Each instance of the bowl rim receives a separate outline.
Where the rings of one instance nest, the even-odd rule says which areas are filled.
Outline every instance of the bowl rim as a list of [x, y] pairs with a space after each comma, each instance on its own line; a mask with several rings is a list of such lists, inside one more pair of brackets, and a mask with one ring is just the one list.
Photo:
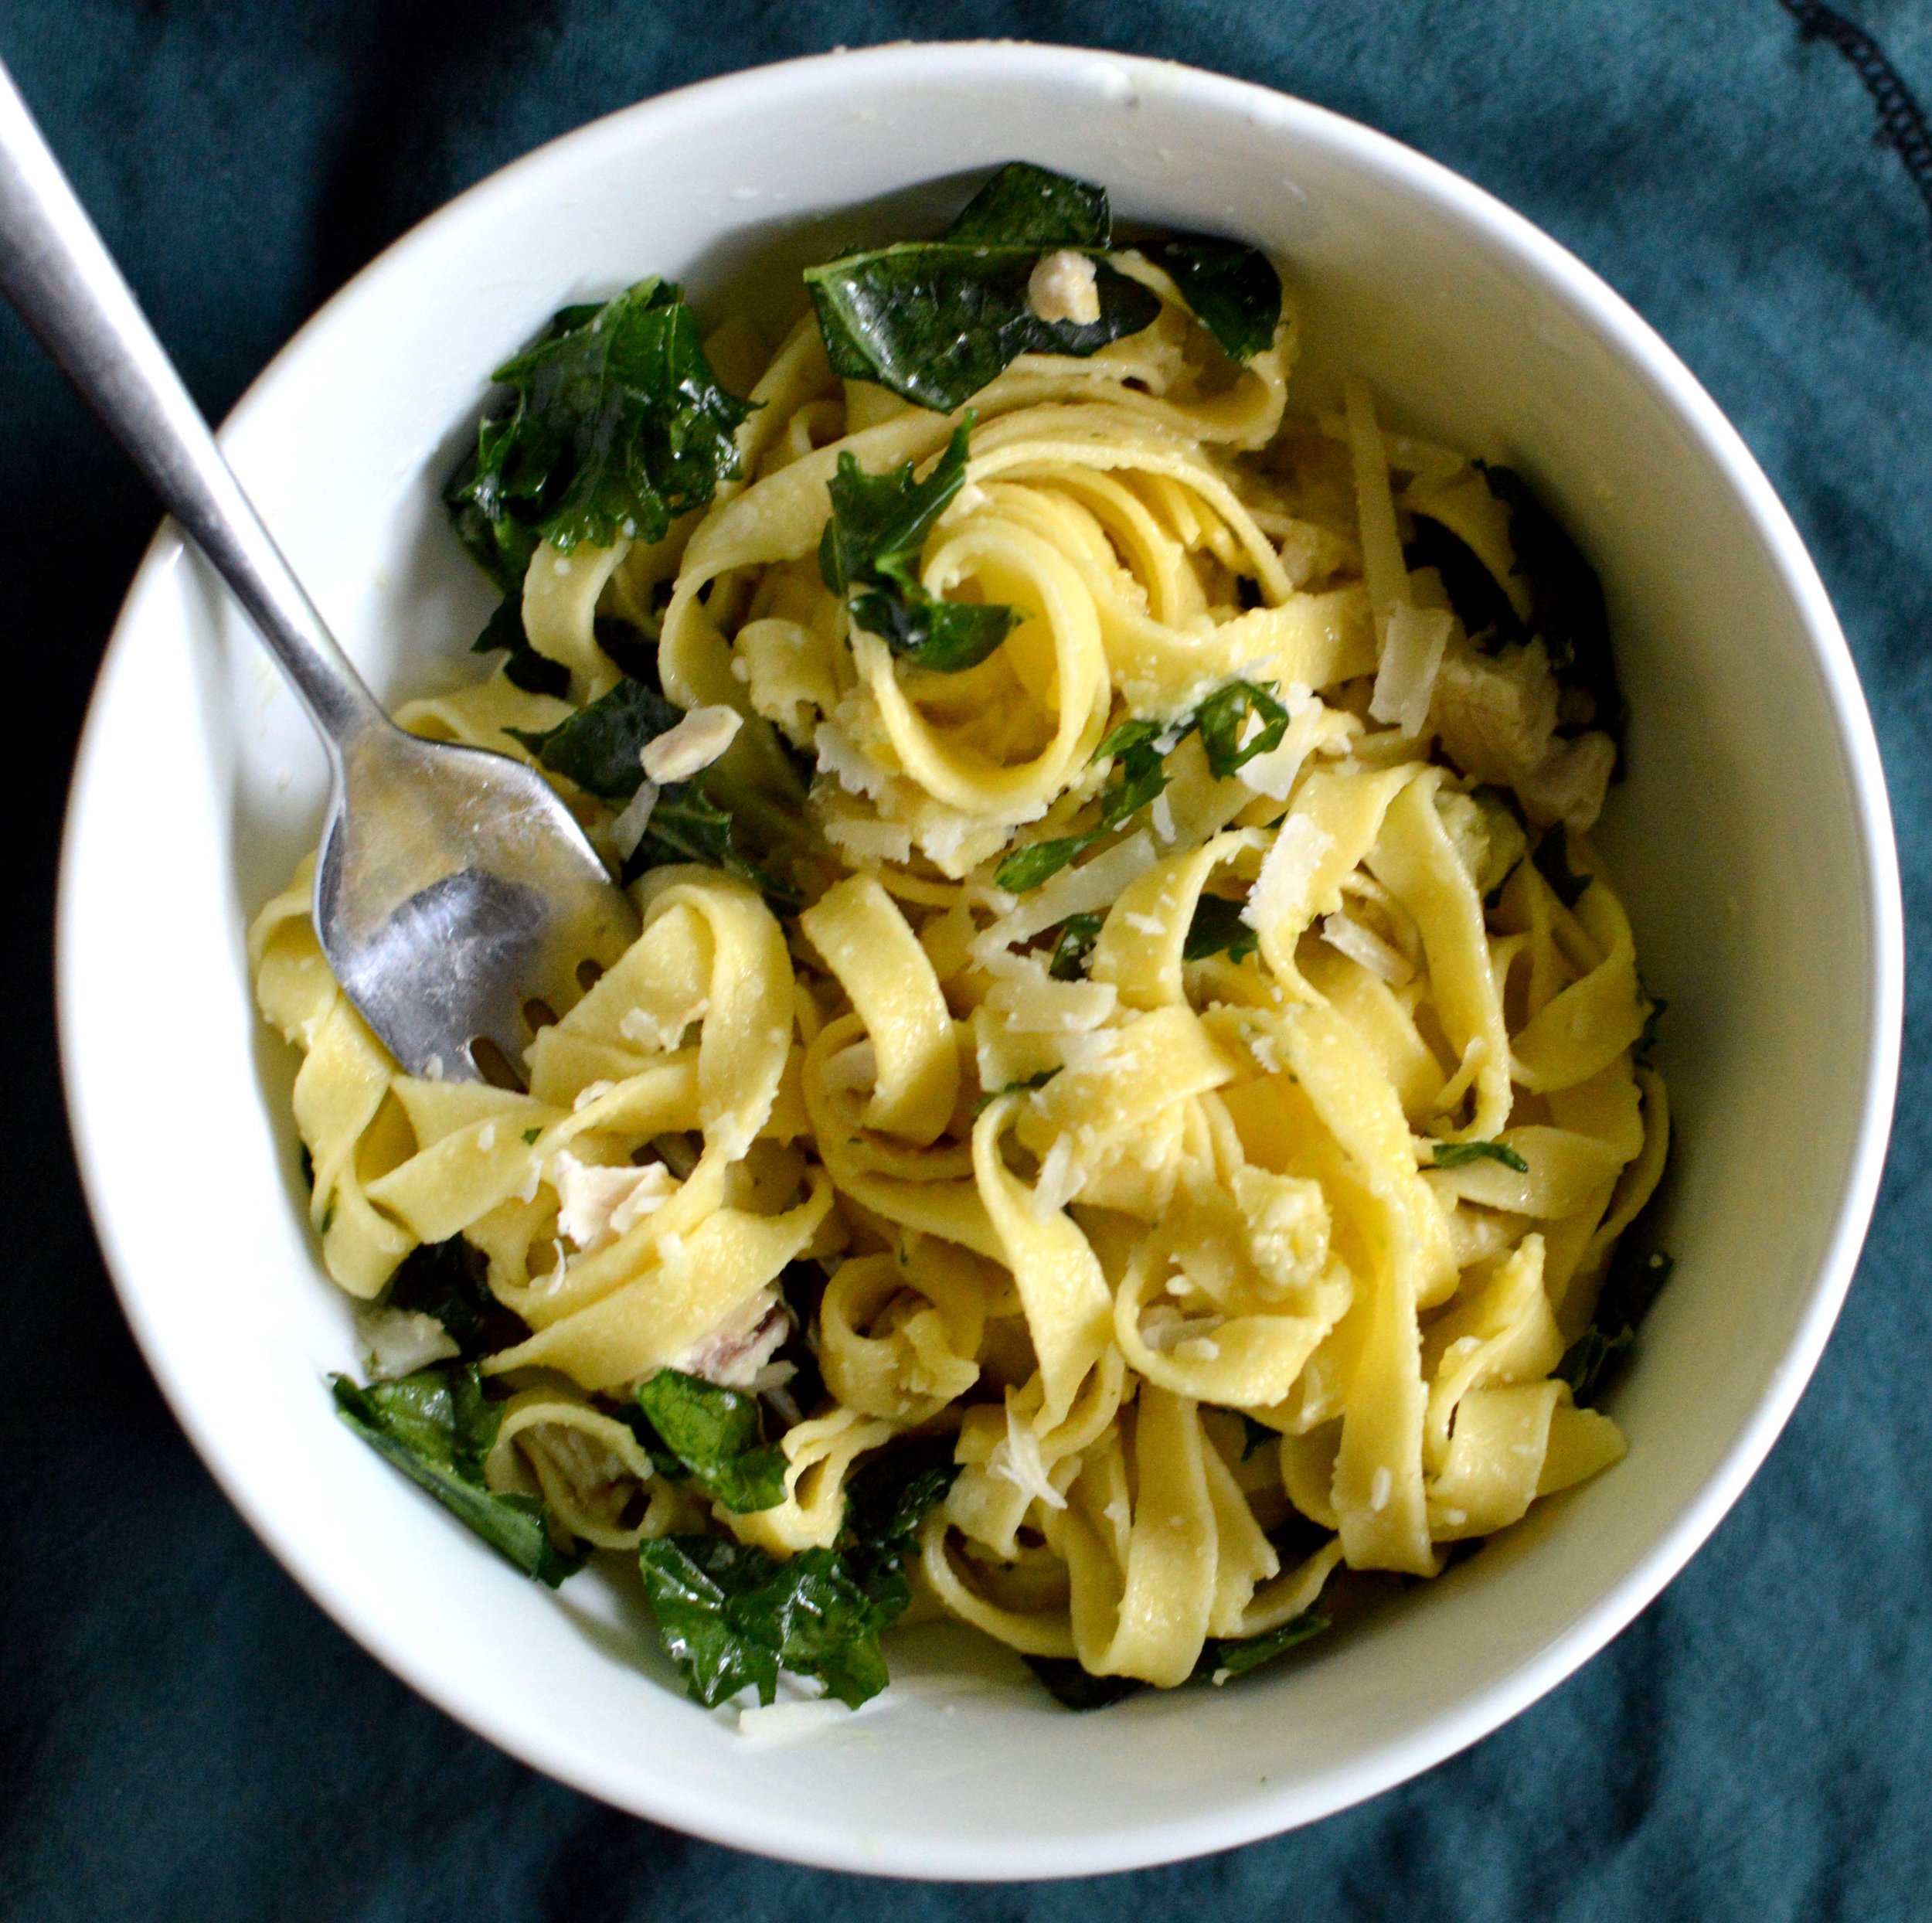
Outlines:
[[169, 1407], [214, 1479], [281, 1566], [362, 1646], [455, 1720], [543, 1772], [617, 1807], [717, 1843], [827, 1869], [864, 1874], [980, 1880], [1081, 1875], [1141, 1867], [1236, 1846], [1337, 1812], [1431, 1768], [1498, 1728], [1595, 1656], [1664, 1588], [1713, 1531], [1767, 1455], [1818, 1363], [1854, 1274], [1883, 1173], [1898, 1074], [1903, 1016], [1903, 912], [1893, 825], [1878, 744], [1852, 657], [1818, 572], [1791, 517], [1738, 432], [1685, 364], [1622, 297], [1561, 244], [1486, 190], [1389, 134], [1277, 89], [1175, 62], [1093, 48], [1016, 40], [910, 41], [803, 56], [723, 74], [636, 102], [556, 136], [465, 189], [394, 240], [308, 319], [250, 384], [223, 424], [224, 443], [242, 433], [303, 349], [352, 310], [383, 300], [399, 260], [515, 183], [522, 186], [604, 141], [626, 140], [638, 122], [703, 114], [718, 96], [811, 89], [831, 70], [881, 86], [926, 77], [939, 57], [995, 83], [1071, 80], [1101, 65], [1182, 93], [1216, 114], [1295, 130], [1353, 167], [1385, 177], [1434, 213], [1466, 222], [1582, 319], [1648, 384], [1720, 473], [1800, 619], [1825, 698], [1850, 793], [1872, 946], [1858, 1127], [1818, 1271], [1767, 1387], [1700, 1488], [1632, 1568], [1526, 1661], [1401, 1737], [1315, 1780], [1161, 1824], [1087, 1830], [1073, 1837], [971, 1847], [872, 1839], [862, 1855], [850, 1832], [685, 1792], [669, 1772], [641, 1789], [538, 1729], [513, 1726], [447, 1684], [369, 1617], [333, 1571], [305, 1554], [300, 1526], [253, 1496], [235, 1475], [168, 1363], [158, 1323], [131, 1276], [138, 1266], [84, 1119], [90, 1112], [77, 1046], [81, 1012], [76, 822], [102, 754], [100, 688], [141, 626], [145, 603], [183, 556], [182, 536], [165, 521], [141, 559], [98, 669], [66, 802], [56, 917], [56, 1023], [71, 1136], [92, 1222], [124, 1313]]

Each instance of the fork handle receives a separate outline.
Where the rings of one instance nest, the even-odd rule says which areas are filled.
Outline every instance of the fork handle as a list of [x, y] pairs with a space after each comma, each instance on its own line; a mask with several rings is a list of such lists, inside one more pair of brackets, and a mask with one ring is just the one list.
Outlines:
[[0, 288], [83, 397], [141, 468], [167, 509], [236, 595], [283, 668], [326, 741], [338, 773], [343, 753], [353, 737], [387, 723], [379, 704], [329, 631], [243, 490], [2, 64], [0, 67]]

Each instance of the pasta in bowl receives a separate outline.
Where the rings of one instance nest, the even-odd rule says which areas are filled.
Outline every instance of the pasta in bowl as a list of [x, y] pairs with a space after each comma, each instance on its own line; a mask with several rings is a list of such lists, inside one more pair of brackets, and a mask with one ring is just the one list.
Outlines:
[[678, 288], [658, 279], [558, 315], [495, 376], [506, 391], [445, 492], [457, 533], [502, 590], [488, 676], [399, 711], [418, 732], [524, 756], [553, 779], [638, 900], [643, 934], [569, 1009], [532, 1006], [530, 1048], [489, 1082], [403, 1076], [328, 975], [308, 921], [308, 866], [256, 918], [250, 944], [262, 1012], [304, 1054], [292, 1094], [324, 1262], [362, 1310], [369, 1380], [335, 1379], [343, 1419], [532, 1576], [554, 1585], [593, 1553], [636, 1557], [664, 1647], [699, 1702], [771, 1704], [782, 1684], [857, 1706], [886, 1685], [881, 1632], [903, 1616], [951, 1615], [1021, 1653], [1063, 1702], [1240, 1675], [1315, 1635], [1378, 1574], [1424, 1578], [1624, 1454], [1617, 1425], [1593, 1405], [1669, 1266], [1631, 1227], [1664, 1172], [1669, 1113], [1629, 919], [1590, 837], [1618, 763], [1622, 710], [1600, 589], [1572, 537], [1515, 472], [1394, 429], [1361, 379], [1302, 398], [1297, 311], [1266, 254], [1218, 236], [1115, 237], [1104, 187], [1018, 162], [987, 179], [943, 231], [811, 267], [804, 311], [774, 340], [732, 314], [705, 333]]

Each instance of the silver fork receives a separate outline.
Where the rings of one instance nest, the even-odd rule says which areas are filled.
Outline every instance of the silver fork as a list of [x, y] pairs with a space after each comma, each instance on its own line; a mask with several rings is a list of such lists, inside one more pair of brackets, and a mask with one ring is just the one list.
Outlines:
[[583, 963], [609, 964], [637, 934], [638, 917], [562, 801], [536, 773], [505, 755], [417, 739], [391, 723], [330, 633], [245, 495], [3, 66], [0, 69], [0, 290], [146, 475], [165, 506], [240, 600], [308, 711], [328, 751], [332, 787], [313, 898], [315, 927], [328, 964], [355, 1006], [403, 1067], [414, 1074], [478, 1080], [489, 1060], [486, 1042], [515, 1065], [537, 1020], [576, 999]]

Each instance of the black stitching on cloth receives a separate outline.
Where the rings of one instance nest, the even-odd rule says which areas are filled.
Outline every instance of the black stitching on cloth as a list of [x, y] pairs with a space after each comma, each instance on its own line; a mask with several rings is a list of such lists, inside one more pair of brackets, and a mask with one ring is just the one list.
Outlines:
[[1820, 0], [1779, 0], [1797, 22], [1801, 39], [1828, 41], [1852, 66], [1872, 99], [1879, 116], [1878, 138], [1896, 151], [1910, 179], [1932, 212], [1932, 136], [1922, 109], [1877, 42], [1869, 32]]

